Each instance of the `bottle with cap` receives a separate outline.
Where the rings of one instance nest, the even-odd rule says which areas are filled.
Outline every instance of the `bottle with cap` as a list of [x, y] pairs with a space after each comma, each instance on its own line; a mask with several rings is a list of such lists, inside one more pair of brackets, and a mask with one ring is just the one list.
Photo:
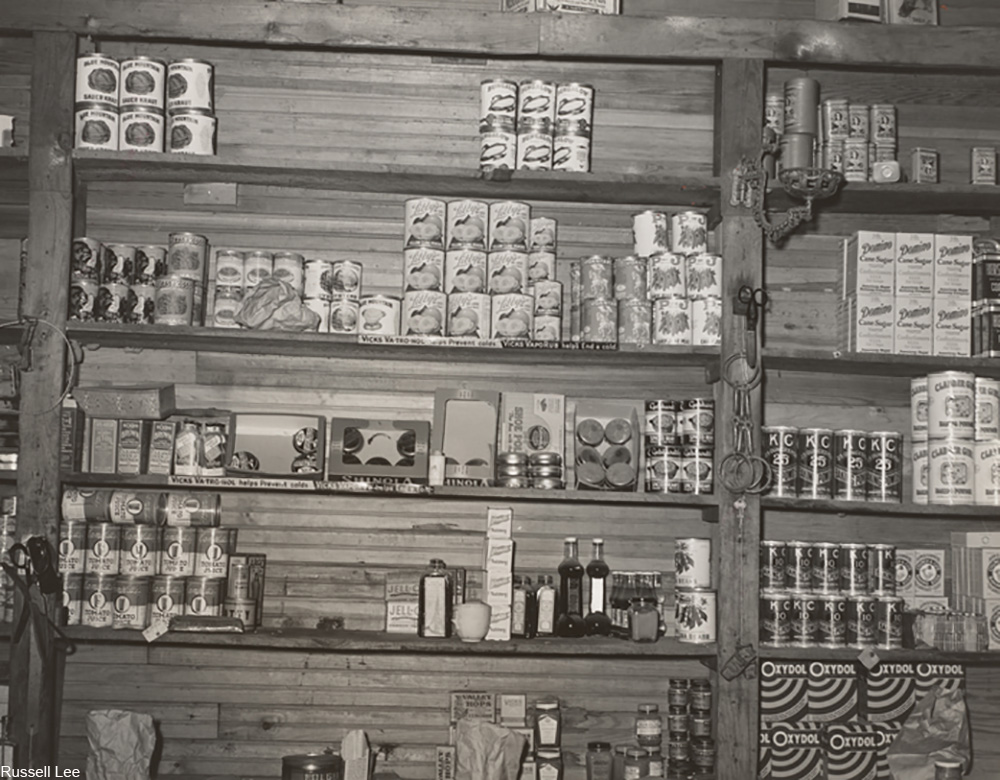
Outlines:
[[586, 634], [586, 626], [583, 613], [583, 581], [585, 570], [578, 558], [578, 542], [576, 537], [566, 537], [564, 544], [564, 557], [558, 568], [560, 580], [559, 599], [559, 616], [556, 628], [556, 635], [563, 637], [580, 637]]
[[586, 568], [586, 572], [590, 583], [590, 600], [589, 607], [585, 620], [587, 635], [609, 636], [611, 632], [611, 621], [607, 613], [607, 598], [606, 589], [607, 579], [610, 573], [610, 569], [603, 557], [604, 539], [593, 539], [592, 544], [592, 557]]

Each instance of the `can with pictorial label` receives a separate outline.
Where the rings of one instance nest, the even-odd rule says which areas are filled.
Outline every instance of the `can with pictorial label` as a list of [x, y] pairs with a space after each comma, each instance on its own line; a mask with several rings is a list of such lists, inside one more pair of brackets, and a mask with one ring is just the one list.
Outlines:
[[485, 122], [500, 120], [505, 120], [514, 123], [517, 117], [518, 99], [518, 86], [516, 82], [508, 81], [501, 78], [481, 81], [481, 98], [480, 121]]
[[153, 152], [160, 153], [164, 151], [164, 118], [163, 114], [148, 108], [133, 107], [128, 109], [123, 109], [120, 115], [118, 147], [120, 151], [147, 152]]
[[653, 306], [653, 332], [652, 339], [654, 344], [683, 346], [691, 344], [692, 335], [691, 304], [685, 297], [669, 297], [655, 300]]
[[483, 339], [490, 337], [491, 321], [491, 296], [481, 293], [456, 293], [448, 296], [447, 335], [451, 336]]
[[66, 625], [81, 625], [84, 597], [84, 573], [63, 573], [61, 578], [62, 582], [62, 606], [65, 611]]
[[197, 530], [193, 528], [167, 526], [162, 529], [160, 544], [161, 552], [159, 574], [181, 577], [193, 576], [195, 563], [195, 546]]
[[516, 168], [520, 170], [551, 170], [553, 166], [553, 138], [551, 124], [543, 119], [529, 122], [518, 122]]
[[[649, 257], [666, 253], [670, 251], [668, 216], [664, 213], [651, 210], [647, 210], [633, 215], [633, 249], [635, 254], [641, 257]], [[685, 290], [681, 289], [677, 294], [683, 295]]]
[[166, 107], [170, 114], [191, 110], [202, 110], [210, 113], [214, 108], [214, 69], [211, 63], [199, 59], [186, 58], [169, 63], [166, 72], [167, 83], [166, 96], [167, 94]]
[[928, 438], [941, 438], [972, 440], [975, 436], [975, 376], [972, 372], [948, 371], [927, 375], [928, 411]]
[[810, 543], [802, 541], [788, 541], [785, 546], [785, 586], [787, 590], [794, 592], [806, 592], [812, 590], [813, 567], [813, 548]]
[[779, 497], [796, 497], [797, 493], [798, 452], [797, 443], [800, 429], [790, 426], [762, 426], [763, 440], [762, 446], [764, 459], [771, 469], [771, 495]]
[[229, 565], [229, 557], [236, 548], [237, 536], [237, 528], [208, 527], [198, 529], [196, 536], [195, 560], [194, 573], [196, 577], [203, 577], [221, 579], [227, 577]]
[[151, 578], [149, 605], [149, 625], [168, 624], [171, 617], [183, 615], [185, 604], [185, 580], [182, 576], [161, 575]]
[[181, 113], [170, 113], [168, 119], [167, 151], [174, 153], [184, 153], [205, 156], [210, 156], [216, 154], [216, 144], [217, 122], [216, 117], [206, 110], [189, 109]]
[[116, 106], [99, 103], [86, 102], [78, 104], [75, 113], [75, 147], [85, 149], [96, 149], [114, 151], [118, 149], [119, 137], [119, 114]]
[[117, 629], [128, 629], [141, 630], [147, 626], [149, 618], [149, 597], [150, 579], [146, 577], [128, 576], [123, 575], [115, 578], [112, 628]]
[[853, 595], [868, 593], [869, 583], [869, 560], [868, 549], [866, 545], [857, 543], [846, 543], [841, 545], [840, 562], [840, 588], [842, 592]]
[[221, 498], [218, 493], [198, 492], [172, 492], [167, 494], [164, 510], [166, 525], [171, 526], [194, 527], [218, 526], [220, 520]]
[[716, 642], [716, 591], [701, 589], [676, 589], [676, 607], [677, 639], [682, 642], [703, 644]]
[[973, 442], [931, 440], [928, 449], [928, 499], [931, 504], [965, 505], [973, 504], [975, 499]]
[[116, 107], [119, 105], [121, 67], [118, 61], [112, 57], [99, 53], [77, 55], [76, 68], [75, 103], [101, 103]]
[[160, 564], [160, 529], [152, 525], [134, 525], [122, 525], [121, 533], [120, 571], [122, 575], [141, 577], [150, 577], [158, 572]]
[[96, 572], [87, 572], [84, 576], [82, 612], [81, 617], [81, 625], [104, 628], [113, 627], [114, 611], [113, 606], [115, 581], [118, 574], [104, 574]]
[[929, 449], [926, 441], [914, 441], [911, 452], [912, 468], [912, 499], [915, 504], [929, 504]]
[[902, 501], [903, 465], [903, 434], [887, 431], [869, 433], [868, 440], [867, 483], [867, 501], [898, 503]]
[[816, 598], [818, 603], [818, 630], [819, 646], [826, 648], [842, 647], [846, 645], [846, 597], [842, 594], [828, 593], [826, 594], [817, 594]]
[[850, 647], [859, 648], [874, 647], [877, 641], [876, 630], [876, 597], [858, 594], [849, 596], [846, 601], [846, 644]]
[[120, 539], [120, 527], [110, 522], [101, 522], [97, 523], [89, 523], [87, 527], [87, 548], [85, 558], [85, 571], [89, 573], [117, 575], [119, 571]]
[[60, 538], [58, 552], [58, 572], [65, 574], [82, 574], [85, 570], [85, 558], [87, 547], [87, 525], [85, 521], [79, 520], [64, 520], [60, 525]]
[[773, 647], [789, 647], [791, 639], [792, 594], [782, 590], [763, 590], [760, 596], [759, 616], [760, 642], [762, 646]]
[[676, 588], [693, 589], [706, 589], [712, 586], [711, 556], [711, 539], [705, 538], [677, 538], [674, 543], [675, 583]]
[[165, 90], [166, 66], [164, 62], [151, 57], [139, 55], [122, 60], [120, 68], [121, 81], [120, 86], [119, 103], [122, 108], [132, 107], [156, 111], [162, 116], [165, 109]]
[[517, 135], [513, 121], [499, 120], [494, 120], [480, 124], [480, 158], [479, 166], [480, 170], [487, 171], [504, 169], [512, 170], [516, 167], [517, 151]]

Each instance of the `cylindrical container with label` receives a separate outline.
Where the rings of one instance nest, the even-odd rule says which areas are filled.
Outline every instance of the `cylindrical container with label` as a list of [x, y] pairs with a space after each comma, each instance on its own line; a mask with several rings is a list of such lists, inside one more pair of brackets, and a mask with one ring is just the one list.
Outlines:
[[787, 133], [781, 137], [780, 146], [780, 155], [782, 170], [809, 168], [813, 167], [813, 162], [815, 135], [800, 133]]
[[708, 252], [707, 237], [708, 230], [706, 213], [692, 211], [685, 211], [672, 215], [670, 235], [671, 243], [671, 251], [687, 255], [703, 253]]
[[168, 624], [172, 617], [184, 615], [185, 597], [185, 577], [166, 575], [159, 575], [151, 578], [149, 602], [149, 625]]
[[118, 148], [122, 151], [163, 153], [164, 149], [164, 127], [165, 123], [163, 114], [155, 110], [142, 107], [133, 107], [127, 109], [123, 108], [120, 114]]
[[488, 250], [493, 251], [509, 250], [527, 252], [527, 245], [531, 216], [531, 209], [529, 204], [517, 201], [500, 201], [489, 204]]
[[173, 113], [195, 109], [211, 112], [214, 108], [214, 69], [211, 63], [201, 60], [188, 58], [171, 62], [167, 67], [167, 96], [166, 105], [168, 112]]
[[455, 200], [447, 203], [446, 212], [447, 225], [445, 234], [447, 250], [471, 249], [485, 251], [487, 244], [488, 213], [489, 207], [486, 202], [475, 200]]
[[896, 592], [896, 549], [893, 545], [879, 543], [868, 546], [869, 592], [876, 596], [893, 596]]
[[705, 538], [677, 538], [674, 543], [675, 583], [676, 588], [695, 589], [699, 588], [706, 589], [712, 587], [711, 564], [711, 539]]
[[[359, 299], [362, 285], [363, 269], [362, 263], [349, 259], [334, 260], [331, 266], [332, 294], [335, 295], [339, 293], [350, 297], [355, 300]], [[437, 276], [437, 282], [440, 286], [442, 275]], [[439, 266], [443, 269], [443, 255]]]
[[246, 286], [245, 271], [245, 256], [243, 252], [228, 250], [218, 250], [216, 254], [216, 261], [215, 280], [218, 285], [226, 287], [237, 287], [242, 289]]
[[100, 241], [87, 237], [77, 237], [72, 240], [71, 253], [71, 276], [72, 280], [84, 279], [99, 283], [103, 278], [104, 248]]
[[85, 570], [85, 560], [87, 548], [87, 525], [85, 520], [64, 520], [60, 525], [58, 556], [58, 572], [64, 574], [82, 574]]
[[618, 335], [617, 308], [617, 302], [613, 299], [594, 299], [584, 299], [581, 309], [581, 324], [582, 328], [581, 341], [589, 343], [616, 343]]
[[554, 124], [556, 117], [556, 110], [557, 88], [555, 83], [542, 80], [526, 80], [520, 82], [518, 90], [518, 106], [517, 123], [534, 120], [547, 120], [550, 124]]
[[712, 493], [714, 488], [713, 467], [713, 451], [711, 447], [697, 447], [687, 446], [682, 448], [683, 492], [698, 495], [707, 495]]
[[115, 581], [118, 574], [106, 574], [95, 572], [87, 572], [84, 576], [81, 624], [87, 626], [101, 628], [109, 628], [113, 626], [114, 611], [113, 606]]
[[790, 618], [790, 647], [816, 647], [819, 643], [819, 604], [814, 593], [793, 593], [791, 600], [792, 608]]
[[867, 501], [897, 503], [902, 501], [903, 466], [903, 434], [889, 431], [881, 431], [868, 434], [867, 473]]
[[138, 577], [149, 577], [155, 575], [159, 568], [160, 550], [159, 546], [160, 530], [156, 525], [123, 525], [121, 531], [121, 548], [119, 569], [122, 575]]
[[643, 300], [647, 298], [647, 260], [636, 256], [628, 256], [614, 259], [613, 264], [614, 297], [620, 300], [624, 299]]
[[311, 259], [304, 262], [303, 298], [316, 298], [329, 300], [332, 294], [332, 262], [322, 259]]
[[1000, 438], [1000, 380], [983, 377], [975, 377], [975, 426], [974, 437], [976, 441], [992, 441]]
[[928, 438], [935, 439], [942, 438], [964, 440], [973, 440], [975, 435], [975, 376], [972, 372], [947, 371], [928, 375], [927, 380], [928, 404]]
[[716, 592], [711, 590], [697, 589], [684, 590], [676, 589], [676, 603], [677, 635], [678, 641], [689, 643], [712, 643], [716, 641]]
[[785, 542], [772, 540], [763, 540], [760, 544], [760, 561], [759, 566], [760, 586], [761, 590], [783, 590], [785, 586], [786, 552]]
[[785, 104], [783, 133], [808, 133], [816, 136], [819, 130], [818, 115], [820, 85], [817, 80], [806, 77], [800, 77], [787, 80], [784, 84], [784, 94]]
[[212, 322], [214, 327], [236, 329], [240, 327], [235, 318], [242, 306], [244, 294], [240, 288], [233, 287], [216, 286], [215, 297], [212, 310]]
[[[650, 257], [670, 251], [669, 232], [669, 219], [665, 213], [651, 210], [647, 210], [633, 215], [633, 226], [634, 254], [643, 257]], [[682, 290], [680, 294], [684, 294]]]
[[876, 597], [858, 594], [849, 596], [846, 601], [846, 644], [850, 647], [859, 648], [874, 647], [876, 643], [876, 628], [875, 611]]
[[172, 492], [167, 494], [164, 511], [166, 525], [184, 527], [207, 527], [218, 526], [220, 518], [221, 498], [219, 493], [193, 492]]
[[242, 623], [245, 630], [249, 631], [256, 628], [256, 603], [254, 600], [245, 598], [226, 598], [223, 604], [223, 614], [227, 617], [238, 618]]
[[551, 170], [553, 162], [553, 143], [552, 126], [548, 121], [542, 120], [517, 122], [517, 145], [516, 168], [520, 170]]
[[559, 121], [556, 126], [553, 142], [552, 169], [558, 171], [585, 173], [589, 172], [591, 167], [591, 140], [588, 126], [582, 122], [565, 122]]
[[447, 303], [447, 296], [442, 292], [431, 290], [409, 291], [403, 296], [401, 330], [403, 335], [429, 336], [443, 336], [446, 321]]
[[765, 100], [765, 127], [772, 129], [779, 137], [784, 131], [784, 94], [779, 95], [768, 95]]
[[96, 300], [94, 306], [94, 317], [97, 321], [121, 323], [125, 321], [129, 290], [128, 285], [120, 282], [105, 282], [99, 286]]
[[119, 102], [121, 67], [118, 61], [112, 57], [100, 53], [78, 54], [76, 61], [76, 74], [75, 103], [101, 103], [117, 107]]
[[290, 285], [297, 294], [302, 295], [304, 287], [304, 259], [301, 254], [287, 251], [275, 252], [273, 258], [272, 273], [273, 277]]
[[194, 573], [195, 577], [205, 577], [217, 579], [224, 579], [228, 573], [230, 554], [236, 549], [237, 529], [218, 527], [204, 527], [198, 529], [196, 536], [195, 561]]
[[510, 250], [490, 252], [487, 259], [488, 277], [488, 292], [494, 295], [501, 295], [524, 292], [527, 284], [528, 274], [528, 254], [522, 251]]
[[762, 456], [771, 468], [771, 483], [770, 494], [777, 497], [796, 497], [798, 477], [798, 445], [799, 429], [791, 426], [763, 426]]
[[910, 396], [911, 400], [911, 435], [913, 441], [926, 441], [928, 437], [928, 377], [919, 377], [911, 380]]
[[513, 120], [495, 120], [480, 124], [480, 149], [479, 168], [484, 171], [499, 170], [515, 170], [517, 155], [517, 135]]
[[148, 623], [149, 615], [149, 598], [150, 578], [144, 577], [122, 575], [115, 579], [112, 628], [117, 629], [143, 630]]
[[955, 440], [932, 440], [928, 441], [928, 499], [930, 504], [963, 505], [973, 504], [975, 500], [974, 465], [974, 443]]
[[496, 120], [506, 120], [513, 124], [516, 120], [518, 104], [518, 86], [516, 82], [499, 79], [490, 79], [481, 82], [481, 98], [480, 121], [485, 122]]
[[878, 144], [897, 144], [897, 115], [896, 106], [892, 104], [873, 104], [870, 108], [870, 121], [869, 134], [871, 139]]
[[683, 254], [668, 252], [659, 252], [649, 257], [647, 274], [648, 278], [647, 295], [652, 300], [670, 297], [687, 297], [686, 275], [687, 259]]
[[[439, 249], [423, 247], [412, 247], [404, 250], [404, 293], [424, 290], [441, 291], [445, 273], [445, 252]], [[336, 279], [336, 268], [332, 278]]]
[[[870, 107], [866, 104], [850, 103], [848, 110], [849, 139], [862, 139], [866, 141], [872, 141], [869, 124], [870, 116]], [[895, 140], [895, 138], [889, 140]]]
[[88, 523], [87, 530], [87, 548], [85, 558], [85, 571], [89, 573], [106, 574], [118, 574], [120, 557], [120, 527], [110, 522]]
[[114, 491], [107, 489], [79, 488], [64, 488], [61, 503], [61, 514], [64, 521], [74, 520], [96, 522], [106, 522], [110, 520], [109, 509]]
[[511, 294], [498, 294], [493, 296], [491, 302], [491, 338], [500, 339], [528, 339], [533, 330], [533, 316], [534, 300], [532, 296], [513, 293]]
[[722, 293], [722, 265], [723, 259], [721, 255], [707, 252], [700, 252], [687, 258], [686, 277], [687, 293], [688, 297], [693, 299], [706, 298], [720, 298]]
[[185, 584], [185, 603], [184, 614], [196, 616], [221, 616], [224, 597], [225, 579], [200, 576], [188, 577]]
[[974, 443], [974, 463], [975, 505], [1000, 506], [1000, 440]]
[[155, 279], [166, 274], [166, 259], [167, 251], [165, 247], [157, 245], [138, 245], [135, 254], [134, 278], [135, 284], [155, 284]]
[[617, 320], [618, 344], [647, 345], [652, 342], [652, 303], [646, 300], [629, 299], [616, 301], [618, 305]]
[[335, 292], [330, 303], [329, 324], [329, 332], [333, 334], [357, 334], [359, 325], [359, 301], [351, 295]]
[[814, 549], [811, 543], [802, 541], [793, 540], [786, 543], [785, 564], [785, 588], [792, 592], [806, 592], [812, 590]]
[[868, 549], [866, 545], [857, 543], [846, 543], [841, 545], [840, 562], [840, 590], [849, 594], [867, 594], [870, 580], [869, 559]]
[[483, 293], [455, 293], [448, 296], [448, 312], [446, 332], [448, 336], [484, 339], [490, 337], [491, 331], [491, 296]]
[[832, 429], [822, 428], [803, 428], [798, 432], [798, 493], [800, 497], [817, 499], [824, 498], [832, 498], [833, 491], [834, 445], [834, 433]]
[[217, 136], [217, 118], [208, 111], [190, 109], [180, 113], [169, 113], [166, 146], [168, 152], [190, 154], [204, 156], [210, 156], [216, 154]]
[[302, 300], [303, 306], [317, 315], [319, 319], [316, 330], [319, 333], [329, 333], [330, 302], [329, 298], [305, 297]]
[[911, 452], [912, 472], [911, 480], [912, 484], [912, 501], [916, 504], [929, 504], [929, 450], [927, 441], [914, 441]]
[[468, 249], [449, 250], [445, 255], [444, 266], [444, 289], [447, 294], [469, 292], [482, 293], [487, 291], [487, 255], [484, 251]]
[[554, 282], [556, 278], [556, 255], [551, 252], [532, 252], [528, 254], [528, 266], [527, 271], [528, 285], [537, 285], [541, 283]]
[[547, 252], [555, 254], [557, 247], [557, 235], [558, 225], [557, 220], [549, 217], [532, 217], [529, 224], [529, 235], [528, 246], [529, 252]]
[[826, 648], [842, 647], [846, 645], [846, 598], [843, 594], [829, 593], [815, 595], [818, 606], [818, 626], [819, 646]]
[[171, 275], [176, 275], [193, 280], [200, 283], [205, 281], [208, 255], [208, 239], [204, 236], [188, 232], [177, 232], [169, 234], [166, 274]]
[[721, 326], [722, 304], [721, 298], [715, 297], [705, 297], [690, 300], [691, 324], [692, 328], [691, 343], [695, 346], [717, 346], [721, 344]]
[[561, 83], [557, 86], [556, 105], [556, 122], [578, 122], [588, 127], [593, 124], [593, 111], [594, 89], [591, 85], [572, 82], [570, 83]]
[[660, 298], [653, 302], [653, 343], [661, 345], [672, 345], [679, 346], [691, 344], [692, 334], [692, 326], [689, 300], [681, 297]]
[[848, 139], [850, 126], [848, 117], [849, 101], [845, 99], [829, 99], [823, 101], [822, 107], [823, 129], [823, 138], [826, 143], [833, 141], [842, 141]]
[[544, 280], [534, 283], [534, 312], [536, 316], [553, 316], [558, 318], [562, 312], [563, 285], [557, 281]]
[[193, 528], [169, 526], [161, 529], [160, 546], [161, 552], [159, 570], [158, 574], [180, 577], [193, 576], [195, 563], [195, 546], [197, 530]]
[[102, 103], [88, 102], [77, 104], [75, 114], [75, 148], [82, 149], [95, 149], [109, 151], [118, 150], [120, 117], [116, 106]]
[[151, 57], [139, 55], [122, 60], [120, 71], [121, 81], [119, 95], [119, 104], [122, 108], [133, 107], [156, 111], [162, 116], [165, 110], [165, 90], [166, 66], [164, 62]]
[[379, 295], [368, 295], [361, 298], [359, 308], [359, 333], [377, 335], [398, 335], [400, 327], [401, 301], [398, 297]]
[[177, 275], [172, 275], [156, 280], [155, 310], [154, 319], [156, 324], [177, 326], [193, 324], [194, 304], [194, 293], [197, 282], [191, 279]]
[[66, 621], [65, 626], [81, 625], [82, 618], [84, 594], [84, 573], [63, 573], [61, 577], [62, 585], [62, 606], [65, 611]]
[[580, 262], [581, 299], [585, 301], [589, 299], [614, 299], [614, 261], [610, 257], [594, 255], [589, 257], [583, 258]]
[[812, 546], [812, 589], [816, 592], [838, 592], [840, 587], [840, 556], [841, 550], [838, 544], [826, 542], [821, 542]]
[[867, 491], [868, 433], [858, 430], [847, 429], [836, 431], [834, 435], [834, 482], [833, 499], [856, 501], [865, 501]]
[[130, 284], [126, 309], [125, 322], [133, 324], [153, 324], [155, 316], [155, 306], [156, 288], [154, 284]]
[[870, 165], [869, 143], [864, 139], [850, 138], [844, 142], [844, 179], [849, 182], [864, 182], [869, 180]]
[[257, 250], [247, 253], [244, 264], [245, 289], [249, 290], [257, 286], [263, 281], [271, 277], [273, 270], [273, 257], [271, 253], [263, 250]]
[[876, 647], [880, 649], [898, 649], [902, 648], [903, 620], [903, 599], [899, 597], [879, 597], [876, 603]]

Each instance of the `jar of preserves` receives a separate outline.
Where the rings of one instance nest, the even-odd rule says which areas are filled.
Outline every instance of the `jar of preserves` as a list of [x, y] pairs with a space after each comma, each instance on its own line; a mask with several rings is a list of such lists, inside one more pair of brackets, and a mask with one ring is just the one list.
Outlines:
[[624, 780], [640, 780], [648, 775], [649, 761], [648, 752], [642, 748], [635, 748], [629, 747], [626, 752], [624, 768]]
[[673, 734], [682, 734], [689, 732], [688, 712], [688, 708], [681, 706], [669, 706], [667, 715], [668, 733]]
[[536, 748], [558, 748], [561, 743], [561, 714], [558, 700], [550, 699], [536, 701], [534, 707], [534, 743]]
[[541, 749], [536, 751], [536, 755], [535, 760], [538, 780], [562, 780], [563, 772], [563, 764], [560, 751], [558, 750]]
[[659, 623], [659, 614], [655, 597], [643, 596], [631, 599], [629, 607], [629, 615], [630, 637], [632, 641], [645, 643], [654, 642], [658, 639]]
[[586, 758], [587, 780], [612, 780], [613, 756], [610, 743], [601, 741], [589, 742]]
[[692, 764], [697, 772], [708, 773], [714, 772], [716, 748], [714, 740], [706, 738], [701, 739], [693, 739], [690, 745], [690, 756]]
[[706, 738], [712, 736], [712, 722], [710, 712], [692, 711], [689, 722], [689, 733], [692, 738]]
[[648, 777], [665, 777], [665, 761], [659, 746], [654, 746], [647, 749], [649, 756], [649, 762]]
[[635, 734], [638, 745], [644, 747], [661, 745], [662, 737], [662, 721], [657, 703], [642, 703], [638, 705], [638, 710], [635, 720]]
[[692, 711], [705, 712], [710, 712], [712, 708], [712, 691], [710, 682], [706, 679], [700, 679], [691, 681], [689, 692], [690, 707]]
[[680, 706], [687, 707], [689, 702], [689, 680], [681, 678], [673, 678], [669, 680], [668, 695], [668, 706]]

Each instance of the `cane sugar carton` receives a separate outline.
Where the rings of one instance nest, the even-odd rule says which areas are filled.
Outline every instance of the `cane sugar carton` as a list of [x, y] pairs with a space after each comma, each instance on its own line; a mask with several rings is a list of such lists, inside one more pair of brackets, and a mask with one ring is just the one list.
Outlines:
[[924, 661], [918, 662], [895, 662], [883, 661], [866, 673], [864, 683], [865, 694], [862, 710], [863, 717], [870, 722], [886, 724], [900, 728], [916, 705], [929, 692], [939, 686], [947, 692], [965, 689], [965, 667], [961, 664]]
[[971, 330], [972, 322], [970, 300], [968, 296], [961, 298], [943, 297], [938, 295], [933, 298], [933, 356], [944, 356], [967, 357], [971, 356], [972, 340]]
[[926, 233], [897, 233], [895, 244], [895, 295], [932, 295], [934, 287], [935, 235]]
[[971, 298], [972, 287], [973, 240], [971, 236], [963, 235], [937, 234], [935, 238], [934, 291], [936, 297]]
[[842, 299], [863, 293], [877, 293], [892, 296], [895, 291], [896, 233], [871, 231], [858, 231], [854, 236], [845, 240], [841, 275], [842, 287]]
[[931, 356], [933, 348], [933, 298], [929, 295], [897, 295], [895, 299], [895, 312], [893, 342], [895, 354]]
[[759, 733], [759, 750], [758, 779], [763, 780], [818, 780], [823, 777], [823, 754], [821, 742], [821, 724], [802, 722], [785, 723], [777, 722], [768, 724], [762, 724]]
[[838, 305], [837, 321], [839, 346], [842, 351], [864, 353], [889, 354], [894, 353], [895, 321], [895, 299], [891, 294], [871, 293], [862, 293], [841, 301]]
[[825, 780], [877, 780], [891, 777], [888, 761], [888, 749], [895, 736], [895, 730], [879, 724], [856, 722], [852, 723], [831, 724], [824, 727], [821, 737], [825, 775]]
[[917, 549], [913, 551], [913, 593], [914, 597], [945, 596], [945, 553], [943, 549]]

